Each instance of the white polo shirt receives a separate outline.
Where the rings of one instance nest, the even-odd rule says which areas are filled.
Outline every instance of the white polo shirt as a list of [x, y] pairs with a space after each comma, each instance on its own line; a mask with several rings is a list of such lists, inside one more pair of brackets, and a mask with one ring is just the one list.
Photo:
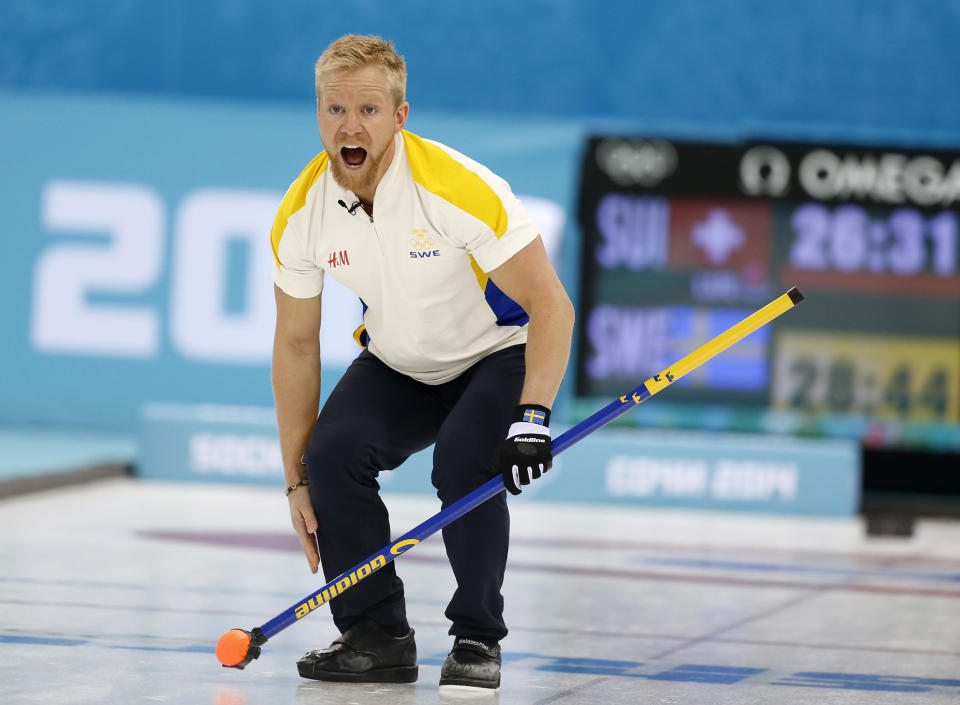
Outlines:
[[358, 207], [352, 216], [339, 201], [349, 206], [358, 200], [334, 181], [326, 151], [314, 158], [288, 190], [279, 209], [272, 231], [275, 283], [290, 296], [306, 299], [321, 294], [325, 272], [356, 293], [363, 303], [368, 350], [393, 369], [430, 385], [452, 380], [485, 355], [527, 341], [527, 314], [486, 276], [539, 236], [537, 229], [507, 183], [480, 164], [443, 145], [403, 131], [396, 135], [394, 157], [376, 190], [373, 218]]

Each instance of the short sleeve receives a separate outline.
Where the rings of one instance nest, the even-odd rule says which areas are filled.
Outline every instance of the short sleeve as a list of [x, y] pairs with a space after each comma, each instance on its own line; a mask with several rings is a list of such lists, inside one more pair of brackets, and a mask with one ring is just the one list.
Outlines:
[[325, 151], [317, 155], [302, 171], [286, 192], [278, 209], [271, 231], [271, 244], [273, 252], [273, 278], [276, 285], [287, 294], [296, 298], [311, 298], [321, 294], [323, 286], [323, 271], [311, 255], [307, 218], [308, 212], [307, 205], [308, 199], [317, 197], [317, 189], [322, 186], [321, 177], [328, 166], [328, 157]]
[[467, 243], [467, 249], [484, 272], [490, 272], [503, 264], [538, 237], [539, 232], [520, 200], [510, 190], [506, 183], [502, 181], [502, 186], [494, 189], [502, 202], [507, 221], [505, 231], [498, 236], [494, 231], [488, 228], [481, 229], [477, 236]]
[[311, 298], [321, 294], [323, 286], [323, 270], [308, 256], [307, 239], [298, 226], [297, 214], [287, 215], [282, 204], [274, 224], [274, 229], [271, 239], [273, 247], [273, 279], [275, 284], [288, 295], [297, 298]]

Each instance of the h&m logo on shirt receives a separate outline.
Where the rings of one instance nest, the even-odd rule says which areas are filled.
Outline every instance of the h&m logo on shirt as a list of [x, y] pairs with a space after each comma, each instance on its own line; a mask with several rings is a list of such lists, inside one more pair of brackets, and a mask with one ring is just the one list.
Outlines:
[[414, 249], [409, 252], [409, 256], [414, 259], [423, 258], [436, 257], [440, 256], [440, 251], [434, 248], [434, 242], [426, 237], [427, 229], [413, 229], [413, 233], [414, 237], [410, 239], [410, 244]]
[[327, 263], [330, 268], [336, 268], [342, 265], [348, 265], [350, 264], [347, 250], [333, 251], [328, 258]]

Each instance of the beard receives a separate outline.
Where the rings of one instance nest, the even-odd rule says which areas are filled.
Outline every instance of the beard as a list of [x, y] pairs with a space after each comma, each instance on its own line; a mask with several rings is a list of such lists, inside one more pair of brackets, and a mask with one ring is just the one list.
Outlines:
[[356, 194], [368, 190], [373, 187], [379, 177], [380, 167], [388, 149], [393, 141], [386, 144], [377, 155], [368, 149], [364, 162], [364, 169], [358, 172], [349, 171], [344, 168], [339, 158], [330, 159], [334, 180], [339, 186]]

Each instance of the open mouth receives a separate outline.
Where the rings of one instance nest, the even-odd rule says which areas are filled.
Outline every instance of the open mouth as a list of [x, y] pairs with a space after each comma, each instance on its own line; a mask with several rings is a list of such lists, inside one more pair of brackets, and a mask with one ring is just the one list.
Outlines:
[[342, 158], [346, 165], [353, 168], [357, 168], [363, 165], [367, 156], [367, 152], [363, 147], [347, 145], [341, 148], [340, 152]]

